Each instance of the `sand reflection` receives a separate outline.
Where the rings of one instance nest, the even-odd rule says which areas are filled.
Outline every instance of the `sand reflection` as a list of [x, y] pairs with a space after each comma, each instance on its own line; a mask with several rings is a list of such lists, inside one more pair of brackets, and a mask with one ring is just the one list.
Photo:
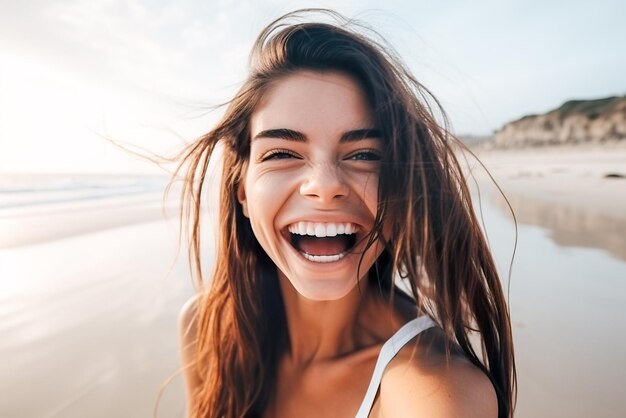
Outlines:
[[[613, 256], [622, 260], [626, 260], [626, 220], [613, 217], [604, 213], [600, 213], [588, 208], [583, 208], [553, 201], [548, 201], [530, 197], [510, 194], [506, 196], [515, 212], [518, 222], [541, 227], [548, 230], [551, 238], [557, 245], [565, 247], [588, 247], [606, 250]], [[509, 209], [501, 195], [492, 195], [491, 201], [495, 207], [509, 215]]]

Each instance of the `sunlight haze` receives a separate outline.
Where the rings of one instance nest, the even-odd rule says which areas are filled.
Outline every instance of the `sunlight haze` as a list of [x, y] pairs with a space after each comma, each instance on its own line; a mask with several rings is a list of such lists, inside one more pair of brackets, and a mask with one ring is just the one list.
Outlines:
[[320, 2], [314, 1], [179, 1], [171, 2], [103, 0], [93, 1], [29, 1], [0, 1], [0, 172], [74, 172], [125, 173], [158, 172], [155, 166], [119, 149], [104, 138], [112, 138], [131, 149], [169, 155], [210, 128], [220, 111], [209, 113], [209, 108], [228, 100], [245, 76], [248, 54], [255, 36], [268, 22], [286, 12], [301, 7], [334, 7], [340, 12], [368, 23], [390, 41], [420, 81], [439, 99], [449, 115], [453, 131], [458, 134], [485, 135], [526, 114], [544, 112], [571, 99], [597, 98], [626, 93], [623, 71], [626, 61], [621, 42], [626, 38], [624, 1], [575, 2], [419, 1], [387, 1], [381, 6], [375, 1]]

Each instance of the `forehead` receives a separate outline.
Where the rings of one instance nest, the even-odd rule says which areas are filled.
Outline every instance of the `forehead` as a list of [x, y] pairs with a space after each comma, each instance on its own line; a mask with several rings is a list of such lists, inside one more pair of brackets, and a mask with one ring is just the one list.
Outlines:
[[268, 129], [285, 128], [297, 130], [307, 134], [324, 133], [333, 134], [360, 128], [373, 128], [374, 123], [372, 113], [362, 89], [354, 79], [342, 73], [336, 72], [327, 72], [299, 71], [272, 83], [251, 118], [251, 133], [253, 137], [255, 133]]

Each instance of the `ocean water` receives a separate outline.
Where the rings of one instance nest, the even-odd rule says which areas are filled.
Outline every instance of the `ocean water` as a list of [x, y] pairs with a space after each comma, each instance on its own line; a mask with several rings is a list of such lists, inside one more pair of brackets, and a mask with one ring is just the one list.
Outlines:
[[172, 193], [166, 203], [164, 199], [164, 190], [169, 180], [168, 176], [50, 174], [12, 175], [0, 174], [0, 248], [29, 245], [124, 225], [151, 221], [176, 214], [176, 192]]
[[121, 175], [109, 174], [105, 175], [89, 174], [0, 174], [0, 210], [51, 204], [103, 199], [118, 196], [127, 196], [162, 191], [169, 178], [162, 175]]

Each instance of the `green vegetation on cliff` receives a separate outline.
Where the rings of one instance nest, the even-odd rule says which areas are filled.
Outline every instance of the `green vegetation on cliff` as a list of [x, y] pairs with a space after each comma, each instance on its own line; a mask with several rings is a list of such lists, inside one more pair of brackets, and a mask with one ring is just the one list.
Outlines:
[[[619, 104], [623, 102], [626, 103], [626, 95], [624, 96], [613, 96], [599, 99], [583, 100], [571, 100], [564, 103], [559, 107], [545, 113], [545, 115], [551, 115], [558, 116], [561, 120], [572, 115], [584, 115], [590, 119], [594, 119], [601, 115], [615, 111]], [[522, 117], [512, 122], [512, 123], [529, 119], [536, 118], [540, 114], [530, 114]]]
[[620, 102], [626, 102], [626, 96], [611, 96], [613, 97], [591, 100], [571, 100], [566, 102], [558, 108], [552, 111], [557, 114], [562, 118], [575, 114], [582, 114], [591, 119], [593, 119], [603, 114], [609, 113], [615, 110]]
[[492, 145], [501, 148], [584, 143], [599, 143], [626, 140], [626, 96], [615, 96], [605, 98], [589, 100], [571, 100], [564, 103], [559, 107], [543, 114], [525, 116], [515, 121], [507, 123], [495, 133]]

